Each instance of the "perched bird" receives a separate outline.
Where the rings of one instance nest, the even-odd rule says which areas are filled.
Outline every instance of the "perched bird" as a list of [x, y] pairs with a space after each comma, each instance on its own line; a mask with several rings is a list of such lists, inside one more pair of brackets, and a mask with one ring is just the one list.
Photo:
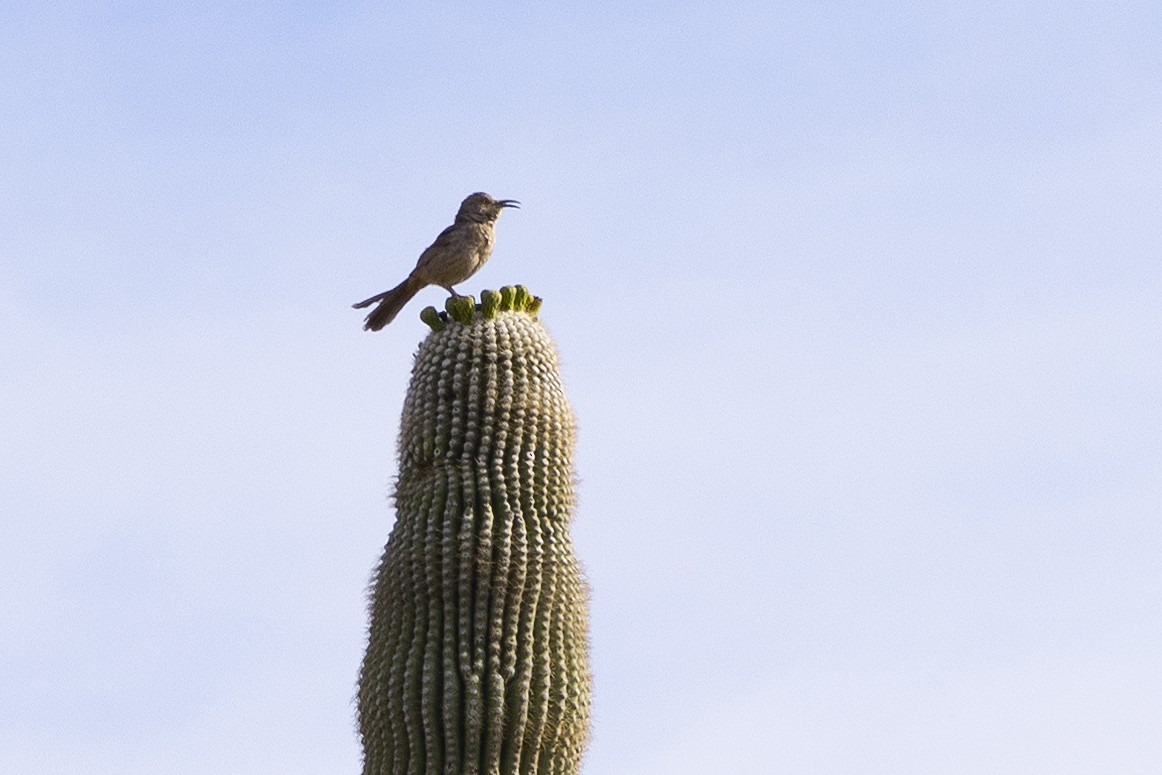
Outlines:
[[455, 296], [461, 296], [452, 286], [467, 279], [483, 266], [490, 256], [494, 242], [494, 225], [502, 209], [507, 207], [520, 208], [517, 200], [496, 200], [486, 193], [476, 192], [463, 200], [452, 225], [446, 228], [420, 256], [414, 269], [400, 285], [353, 305], [357, 310], [378, 303], [365, 320], [364, 330], [377, 331], [390, 323], [413, 296], [428, 285], [439, 285]]

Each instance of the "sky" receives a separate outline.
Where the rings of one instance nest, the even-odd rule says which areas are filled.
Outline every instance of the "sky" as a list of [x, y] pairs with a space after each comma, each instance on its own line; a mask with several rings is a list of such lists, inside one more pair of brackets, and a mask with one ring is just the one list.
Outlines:
[[391, 528], [395, 436], [414, 351], [427, 330], [417, 313], [446, 295], [428, 288], [382, 333], [365, 333], [352, 303], [398, 283], [470, 191], [522, 201], [499, 219], [494, 257], [461, 292], [523, 282], [540, 297], [579, 426], [574, 540], [590, 584], [594, 719], [583, 773], [1156, 773], [1162, 770], [1162, 225], [1162, 17], [1150, 2], [514, 3], [15, 2], [0, 6], [0, 772], [19, 773], [354, 773], [360, 768], [353, 695], [366, 632], [366, 585]]

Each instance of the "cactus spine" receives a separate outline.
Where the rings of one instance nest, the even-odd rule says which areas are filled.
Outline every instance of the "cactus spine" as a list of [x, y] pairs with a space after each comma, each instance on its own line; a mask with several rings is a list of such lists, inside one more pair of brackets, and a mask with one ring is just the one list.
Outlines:
[[479, 308], [470, 297], [450, 298], [445, 316], [428, 307], [420, 316], [433, 330], [418, 350], [402, 416], [395, 502], [398, 515], [373, 583], [369, 642], [359, 678], [358, 706], [366, 775], [576, 774], [588, 732], [590, 681], [587, 648], [587, 592], [567, 531], [574, 504], [574, 421], [559, 378], [554, 346], [535, 316], [541, 302], [518, 286], [483, 292]]

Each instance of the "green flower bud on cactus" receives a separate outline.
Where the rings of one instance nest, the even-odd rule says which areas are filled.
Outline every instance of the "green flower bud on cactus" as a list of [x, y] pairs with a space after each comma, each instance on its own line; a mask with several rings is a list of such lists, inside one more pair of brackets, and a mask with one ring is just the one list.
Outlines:
[[423, 309], [420, 314], [421, 320], [427, 324], [436, 332], [444, 330], [445, 325], [438, 312], [434, 307], [430, 306]]
[[426, 309], [422, 317], [433, 329], [417, 353], [402, 417], [395, 498], [397, 518], [373, 583], [369, 643], [360, 674], [358, 700], [365, 775], [440, 775], [468, 773], [577, 773], [588, 733], [590, 684], [587, 642], [587, 589], [574, 554], [568, 529], [574, 505], [574, 420], [559, 378], [554, 345], [534, 315], [541, 302], [519, 286], [482, 294], [479, 308], [469, 296], [449, 301], [446, 316]]

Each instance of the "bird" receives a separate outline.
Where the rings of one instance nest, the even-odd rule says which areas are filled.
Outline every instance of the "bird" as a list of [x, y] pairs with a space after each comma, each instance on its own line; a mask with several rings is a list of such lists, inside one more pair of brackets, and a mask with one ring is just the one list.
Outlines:
[[518, 200], [506, 199], [498, 200], [483, 192], [476, 192], [465, 198], [460, 205], [453, 224], [443, 230], [431, 245], [422, 252], [415, 267], [404, 281], [394, 288], [354, 304], [353, 308], [360, 309], [379, 303], [365, 318], [364, 330], [377, 331], [389, 324], [409, 301], [421, 290], [430, 285], [438, 285], [456, 297], [462, 296], [452, 286], [464, 281], [480, 269], [489, 258], [493, 248], [495, 222], [503, 208], [520, 208]]

